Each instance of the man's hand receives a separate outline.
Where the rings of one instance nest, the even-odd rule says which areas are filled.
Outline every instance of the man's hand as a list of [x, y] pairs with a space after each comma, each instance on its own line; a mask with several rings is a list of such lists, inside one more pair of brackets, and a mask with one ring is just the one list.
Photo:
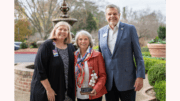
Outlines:
[[95, 96], [97, 94], [95, 89], [94, 88], [91, 92], [92, 93], [88, 95], [92, 96]]
[[135, 91], [139, 91], [143, 86], [143, 78], [137, 78], [135, 82], [134, 88], [135, 86]]

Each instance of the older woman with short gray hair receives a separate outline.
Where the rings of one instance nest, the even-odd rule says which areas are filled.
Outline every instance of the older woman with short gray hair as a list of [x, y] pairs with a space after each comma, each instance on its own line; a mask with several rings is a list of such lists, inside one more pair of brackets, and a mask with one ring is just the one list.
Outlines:
[[92, 47], [93, 47], [93, 43], [91, 34], [88, 32], [84, 30], [80, 30], [82, 31], [77, 32], [75, 39], [75, 42], [78, 48], [79, 48], [78, 43], [77, 45], [78, 39], [78, 38], [80, 35], [84, 35], [88, 37], [90, 42], [90, 44], [88, 44]]
[[[77, 101], [100, 101], [102, 100], [102, 96], [107, 93], [106, 86], [105, 88], [106, 79], [106, 75], [105, 64], [101, 53], [92, 49], [93, 46], [92, 37], [90, 33], [84, 30], [82, 30], [77, 33], [75, 38], [75, 42], [78, 48], [78, 50], [74, 52], [75, 62], [75, 82], [77, 90], [76, 91]], [[86, 92], [85, 90], [86, 88]]]

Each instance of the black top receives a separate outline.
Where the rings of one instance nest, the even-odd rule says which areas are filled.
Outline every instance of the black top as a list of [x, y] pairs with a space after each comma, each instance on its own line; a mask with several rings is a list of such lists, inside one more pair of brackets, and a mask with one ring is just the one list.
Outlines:
[[74, 55], [73, 53], [75, 50], [74, 46], [72, 44], [68, 44], [68, 51], [69, 59], [68, 84], [68, 90], [67, 88], [66, 90], [66, 85], [64, 71], [64, 65], [61, 57], [59, 53], [58, 52], [58, 56], [54, 57], [53, 51], [55, 48], [54, 44], [53, 46], [53, 42], [50, 38], [49, 40], [47, 40], [39, 47], [35, 60], [35, 64], [34, 62], [35, 67], [33, 77], [31, 83], [31, 90], [30, 101], [48, 101], [46, 91], [40, 81], [43, 80], [48, 79], [52, 88], [55, 92], [57, 94], [55, 97], [55, 101], [63, 101], [65, 98], [65, 91], [67, 90], [67, 95], [74, 101], [75, 101], [75, 86], [74, 67]]

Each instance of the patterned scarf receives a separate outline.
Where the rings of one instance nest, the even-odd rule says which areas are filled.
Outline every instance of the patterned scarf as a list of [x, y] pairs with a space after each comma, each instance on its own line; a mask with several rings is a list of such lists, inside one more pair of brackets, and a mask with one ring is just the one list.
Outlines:
[[81, 58], [80, 51], [77, 51], [75, 54], [75, 55], [77, 58], [77, 62], [75, 66], [75, 74], [77, 85], [80, 89], [83, 83], [85, 74], [84, 70], [85, 66], [84, 62], [90, 59], [91, 57], [91, 52], [92, 48], [88, 47], [89, 51], [88, 53], [87, 51], [83, 58]]

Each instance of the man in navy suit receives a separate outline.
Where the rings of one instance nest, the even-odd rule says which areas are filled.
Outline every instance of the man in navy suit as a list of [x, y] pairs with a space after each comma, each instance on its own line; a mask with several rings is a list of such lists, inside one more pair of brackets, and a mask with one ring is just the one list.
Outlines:
[[[138, 38], [136, 30], [136, 28], [132, 25], [120, 22], [120, 12], [119, 8], [115, 5], [110, 5], [106, 6], [106, 10], [105, 14], [108, 25], [107, 25], [100, 29], [98, 33], [99, 41], [99, 50], [102, 54], [105, 61], [106, 70], [107, 74], [106, 89], [107, 87], [108, 93], [104, 96], [106, 96], [106, 101], [119, 101], [119, 97], [122, 101], [135, 101], [136, 91], [139, 91], [143, 86], [143, 80], [145, 77], [145, 70], [144, 63]], [[136, 67], [135, 66], [133, 57], [135, 57]]]

